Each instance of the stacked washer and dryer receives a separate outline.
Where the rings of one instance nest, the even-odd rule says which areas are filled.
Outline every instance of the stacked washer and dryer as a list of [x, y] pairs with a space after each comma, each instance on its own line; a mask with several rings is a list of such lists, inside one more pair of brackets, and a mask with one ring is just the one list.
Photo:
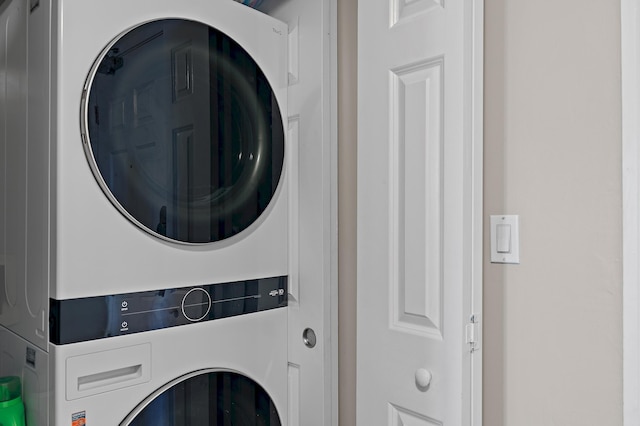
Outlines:
[[285, 139], [287, 25], [233, 0], [0, 0], [0, 20], [4, 40], [0, 39], [0, 149], [2, 156], [0, 192], [0, 375], [21, 375], [29, 426], [197, 425], [287, 425], [287, 327], [288, 223], [287, 143]]

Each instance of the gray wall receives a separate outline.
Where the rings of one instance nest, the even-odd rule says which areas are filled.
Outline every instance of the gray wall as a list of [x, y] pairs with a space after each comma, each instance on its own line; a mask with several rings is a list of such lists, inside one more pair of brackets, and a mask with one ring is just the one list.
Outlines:
[[[486, 261], [484, 272], [484, 386], [485, 426], [564, 425], [622, 425], [621, 180], [620, 0], [573, 0], [553, 1], [485, 0], [485, 222], [489, 214], [520, 214], [521, 226], [521, 265], [492, 265]], [[485, 260], [488, 256], [488, 230], [485, 226]]]
[[338, 192], [339, 224], [339, 335], [339, 390], [340, 394], [339, 411], [339, 421], [342, 426], [355, 425], [356, 359], [356, 163], [357, 119], [356, 115], [357, 93], [357, 0], [338, 0], [338, 118], [338, 160], [339, 188]]

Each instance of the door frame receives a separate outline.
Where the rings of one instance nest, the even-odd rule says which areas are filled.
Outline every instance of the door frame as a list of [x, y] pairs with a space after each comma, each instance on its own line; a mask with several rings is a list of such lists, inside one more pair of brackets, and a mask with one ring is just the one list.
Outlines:
[[471, 302], [470, 311], [475, 313], [479, 336], [475, 336], [474, 350], [471, 357], [470, 422], [471, 426], [483, 426], [483, 328], [484, 324], [483, 317], [483, 210], [484, 142], [483, 138], [484, 128], [484, 28], [484, 0], [477, 0], [472, 2], [472, 9], [467, 26], [471, 32], [471, 46], [467, 49], [471, 66], [467, 68], [471, 75], [468, 79], [473, 87], [469, 90], [471, 97], [467, 106], [470, 110], [470, 143], [471, 181], [468, 187], [472, 193], [467, 197], [471, 204], [469, 211], [471, 217], [467, 222], [471, 224], [470, 272]]
[[640, 424], [640, 296], [639, 288], [640, 278], [640, 175], [639, 171], [640, 161], [640, 132], [638, 116], [640, 111], [640, 42], [638, 38], [640, 30], [640, 6], [638, 0], [621, 0], [621, 84], [622, 106], [622, 190], [623, 212], [623, 417], [625, 426], [635, 426]]

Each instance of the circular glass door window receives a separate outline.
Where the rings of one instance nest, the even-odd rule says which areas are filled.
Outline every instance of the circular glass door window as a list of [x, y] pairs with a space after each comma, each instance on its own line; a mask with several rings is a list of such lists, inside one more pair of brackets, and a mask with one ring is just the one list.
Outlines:
[[241, 232], [257, 220], [275, 195], [283, 168], [284, 156], [284, 132], [280, 110], [272, 89], [260, 67], [240, 45], [220, 31], [198, 22], [174, 19], [149, 22], [128, 31], [105, 50], [94, 66], [85, 88], [82, 118], [83, 144], [94, 175], [111, 202], [130, 220], [148, 232], [161, 238], [184, 243], [208, 243], [225, 239]]
[[202, 372], [197, 372], [178, 379], [162, 388], [137, 407], [121, 424], [121, 426], [229, 426], [282, 426], [275, 405], [264, 389], [254, 381], [238, 373], [209, 370]]

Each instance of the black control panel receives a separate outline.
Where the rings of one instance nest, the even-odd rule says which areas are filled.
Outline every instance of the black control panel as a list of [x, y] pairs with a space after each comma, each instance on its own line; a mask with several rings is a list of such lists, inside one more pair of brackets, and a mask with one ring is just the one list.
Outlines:
[[202, 322], [278, 308], [287, 306], [287, 276], [260, 279], [132, 293], [64, 300], [50, 299], [50, 342], [60, 345], [147, 331]]

